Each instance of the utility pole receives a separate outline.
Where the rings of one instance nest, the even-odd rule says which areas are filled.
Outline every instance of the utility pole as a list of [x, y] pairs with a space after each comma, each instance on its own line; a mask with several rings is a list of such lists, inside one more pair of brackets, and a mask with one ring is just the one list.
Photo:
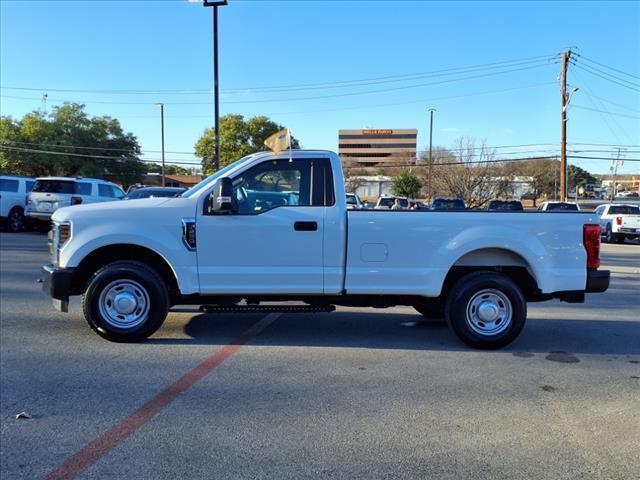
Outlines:
[[567, 168], [566, 145], [567, 141], [566, 136], [566, 124], [567, 120], [566, 111], [569, 99], [567, 95], [567, 70], [572, 51], [569, 49], [568, 51], [564, 52], [562, 57], [561, 86], [561, 146], [560, 187], [560, 200], [564, 202], [567, 200]]
[[429, 146], [429, 154], [428, 177], [428, 201], [431, 201], [432, 193], [432, 167], [433, 163], [432, 154], [432, 145], [433, 123], [433, 115], [436, 109], [432, 107], [427, 110], [430, 114], [430, 123]]
[[227, 0], [204, 0], [203, 5], [206, 7], [213, 7], [213, 52], [214, 74], [214, 123], [215, 145], [215, 152], [214, 167], [216, 171], [220, 169], [220, 142], [219, 119], [219, 77], [218, 54], [218, 7], [227, 5], [228, 4]]
[[165, 177], [165, 153], [164, 130], [164, 103], [156, 103], [160, 106], [161, 120], [161, 139], [162, 161], [161, 169], [162, 183], [163, 188], [166, 184]]
[[613, 175], [612, 178], [612, 188], [610, 197], [610, 201], [614, 201], [617, 193], [617, 184], [616, 186], [617, 178], [617, 174], [618, 166], [620, 162], [620, 159], [622, 155], [622, 148], [617, 146], [617, 152], [616, 159], [612, 163], [611, 170]]

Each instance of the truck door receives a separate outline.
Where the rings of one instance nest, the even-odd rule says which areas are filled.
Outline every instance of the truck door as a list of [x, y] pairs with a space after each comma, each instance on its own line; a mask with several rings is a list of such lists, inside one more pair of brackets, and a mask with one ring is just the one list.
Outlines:
[[196, 220], [198, 269], [201, 294], [292, 294], [301, 293], [318, 294], [323, 292], [323, 236], [325, 211], [324, 204], [324, 183], [318, 180], [327, 160], [300, 159], [296, 160], [267, 160], [255, 165], [233, 177], [233, 213], [213, 215], [202, 213]]

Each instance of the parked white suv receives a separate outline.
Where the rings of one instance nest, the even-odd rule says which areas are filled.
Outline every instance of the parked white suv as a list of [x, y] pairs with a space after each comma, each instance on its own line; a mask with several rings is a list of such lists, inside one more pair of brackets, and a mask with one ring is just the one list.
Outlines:
[[349, 209], [360, 209], [364, 208], [364, 206], [359, 196], [355, 193], [346, 193], [346, 208]]
[[9, 232], [18, 232], [24, 229], [24, 209], [26, 201], [26, 196], [31, 190], [35, 182], [35, 178], [7, 175], [0, 175], [0, 221]]
[[602, 234], [606, 243], [624, 243], [626, 237], [629, 240], [640, 237], [640, 207], [637, 205], [615, 204], [606, 204], [598, 206], [594, 213], [599, 217]]
[[125, 195], [124, 191], [115, 184], [100, 179], [84, 178], [52, 177], [42, 177], [37, 179], [27, 199], [26, 216], [35, 220], [47, 227], [53, 213], [59, 208], [68, 206], [117, 200], [123, 199]]

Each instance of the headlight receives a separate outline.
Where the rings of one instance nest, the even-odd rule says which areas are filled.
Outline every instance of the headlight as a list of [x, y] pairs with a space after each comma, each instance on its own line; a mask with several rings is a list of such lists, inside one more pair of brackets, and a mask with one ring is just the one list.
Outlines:
[[69, 223], [61, 223], [58, 227], [58, 244], [60, 248], [62, 246], [70, 239], [71, 235], [71, 224]]
[[58, 265], [61, 250], [64, 246], [71, 238], [72, 230], [70, 222], [54, 222], [52, 230], [50, 232], [50, 243], [49, 241], [50, 252], [52, 256], [52, 262], [54, 265]]

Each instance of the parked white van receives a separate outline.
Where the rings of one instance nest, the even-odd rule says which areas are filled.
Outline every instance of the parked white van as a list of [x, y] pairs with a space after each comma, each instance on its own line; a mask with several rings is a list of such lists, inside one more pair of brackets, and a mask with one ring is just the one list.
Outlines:
[[27, 195], [31, 190], [35, 182], [35, 178], [9, 175], [0, 175], [0, 223], [4, 225], [7, 230], [11, 232], [18, 232], [24, 230], [24, 209]]
[[26, 208], [26, 216], [47, 226], [53, 214], [58, 208], [75, 205], [120, 200], [124, 198], [125, 194], [123, 190], [115, 184], [100, 179], [59, 177], [39, 177], [36, 181], [31, 192], [28, 196]]

